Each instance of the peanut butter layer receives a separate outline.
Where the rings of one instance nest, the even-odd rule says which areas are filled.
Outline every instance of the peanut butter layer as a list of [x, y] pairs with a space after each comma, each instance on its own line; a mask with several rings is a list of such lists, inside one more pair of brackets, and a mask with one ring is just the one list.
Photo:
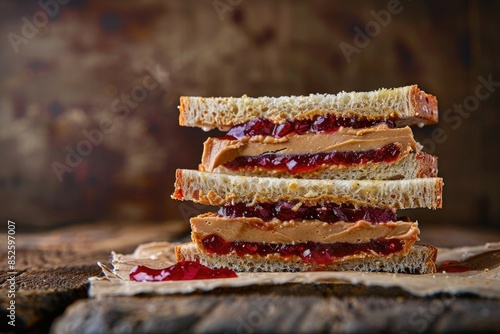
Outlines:
[[277, 139], [259, 136], [240, 140], [226, 140], [215, 138], [209, 138], [204, 144], [204, 150], [200, 170], [211, 172], [215, 168], [242, 156], [257, 156], [269, 152], [286, 155], [295, 155], [339, 151], [361, 151], [379, 149], [391, 143], [397, 143], [401, 148], [400, 159], [408, 155], [411, 151], [416, 152], [420, 151], [420, 145], [415, 142], [412, 132], [409, 127], [389, 129], [385, 124], [369, 128], [357, 129], [341, 127], [338, 131], [331, 133], [311, 133], [300, 135], [293, 135]]
[[375, 224], [362, 220], [355, 222], [339, 222], [331, 224], [317, 220], [289, 221], [282, 221], [275, 219], [265, 222], [258, 218], [225, 218], [209, 213], [191, 219], [192, 237], [199, 245], [203, 238], [211, 234], [216, 234], [228, 242], [240, 241], [285, 244], [305, 243], [309, 241], [323, 243], [335, 243], [339, 242], [354, 243], [361, 243], [368, 242], [372, 239], [401, 239], [407, 241], [407, 248], [411, 246], [418, 238], [419, 231], [417, 223], [400, 221]]

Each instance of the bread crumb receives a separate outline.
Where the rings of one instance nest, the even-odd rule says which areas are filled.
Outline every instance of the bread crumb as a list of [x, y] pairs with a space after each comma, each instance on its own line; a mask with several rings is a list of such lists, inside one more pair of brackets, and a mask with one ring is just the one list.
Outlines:
[[302, 202], [298, 202], [298, 203], [293, 206], [295, 207], [292, 207], [292, 211], [297, 212], [302, 205]]

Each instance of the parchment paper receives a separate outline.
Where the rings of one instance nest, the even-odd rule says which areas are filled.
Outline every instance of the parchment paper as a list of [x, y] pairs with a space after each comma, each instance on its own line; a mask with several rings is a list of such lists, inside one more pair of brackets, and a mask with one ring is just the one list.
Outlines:
[[[479, 246], [448, 249], [443, 248], [439, 249], [437, 263], [448, 260], [466, 261], [467, 266], [476, 270], [460, 273], [448, 273], [442, 272], [434, 274], [417, 275], [384, 273], [340, 272], [265, 273], [238, 273], [238, 278], [213, 279], [182, 281], [152, 282], [138, 282], [130, 281], [128, 275], [131, 269], [138, 264], [158, 269], [167, 267], [175, 263], [174, 244], [166, 243], [152, 243], [140, 245], [133, 254], [125, 255], [112, 253], [113, 270], [98, 262], [106, 277], [90, 277], [90, 284], [89, 295], [93, 297], [144, 294], [183, 294], [199, 291], [209, 291], [213, 289], [222, 287], [233, 288], [252, 285], [276, 285], [288, 283], [319, 284], [362, 284], [368, 286], [393, 287], [399, 287], [417, 296], [427, 296], [439, 293], [447, 293], [454, 294], [469, 293], [492, 298], [500, 298], [500, 242], [487, 244]], [[468, 261], [471, 257], [487, 252], [485, 256]]]

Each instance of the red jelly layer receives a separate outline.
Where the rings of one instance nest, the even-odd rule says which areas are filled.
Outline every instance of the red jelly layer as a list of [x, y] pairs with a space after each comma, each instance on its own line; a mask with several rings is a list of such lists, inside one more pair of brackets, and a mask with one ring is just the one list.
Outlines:
[[325, 132], [336, 132], [340, 127], [359, 128], [363, 128], [372, 127], [381, 124], [387, 124], [391, 129], [396, 127], [395, 121], [379, 119], [371, 120], [364, 118], [359, 118], [339, 117], [331, 115], [317, 116], [309, 120], [303, 120], [287, 121], [283, 123], [274, 123], [270, 120], [266, 119], [258, 118], [245, 123], [233, 126], [222, 139], [240, 139], [247, 136], [254, 136], [261, 135], [265, 136], [282, 137], [293, 133], [300, 134], [308, 132], [316, 133]]
[[266, 169], [279, 170], [287, 171], [293, 174], [315, 170], [319, 168], [323, 165], [350, 165], [361, 164], [371, 162], [388, 162], [395, 161], [400, 154], [400, 148], [397, 144], [391, 143], [379, 149], [360, 151], [345, 151], [324, 152], [311, 154], [291, 155], [285, 155], [272, 153], [268, 153], [256, 156], [241, 156], [223, 165], [227, 168], [233, 170], [258, 167]]
[[403, 248], [403, 243], [397, 239], [374, 239], [364, 243], [333, 243], [327, 244], [314, 242], [310, 242], [297, 244], [276, 244], [236, 241], [238, 242], [227, 242], [218, 235], [212, 234], [202, 239], [202, 243], [206, 252], [221, 255], [223, 255], [235, 252], [238, 256], [251, 255], [265, 256], [269, 254], [278, 254], [283, 257], [298, 256], [305, 262], [320, 264], [326, 264], [330, 263], [336, 258], [363, 253], [376, 253], [380, 255], [387, 255], [401, 251]]
[[163, 269], [154, 269], [139, 265], [133, 268], [129, 275], [130, 280], [141, 282], [177, 281], [180, 280], [206, 279], [223, 278], [228, 278], [237, 277], [236, 273], [233, 270], [226, 268], [211, 269], [197, 262], [189, 261], [183, 261]]
[[303, 204], [297, 208], [297, 202], [279, 201], [275, 203], [258, 203], [252, 206], [242, 203], [227, 204], [219, 208], [218, 215], [222, 217], [232, 218], [245, 217], [256, 217], [268, 222], [274, 218], [282, 220], [296, 220], [313, 219], [331, 223], [342, 221], [347, 222], [354, 222], [360, 220], [364, 220], [375, 224], [380, 223], [394, 221], [399, 221], [396, 213], [389, 209], [385, 209], [369, 207], [362, 207], [356, 208], [352, 205], [348, 204], [340, 204], [329, 203], [312, 206], [308, 206]]

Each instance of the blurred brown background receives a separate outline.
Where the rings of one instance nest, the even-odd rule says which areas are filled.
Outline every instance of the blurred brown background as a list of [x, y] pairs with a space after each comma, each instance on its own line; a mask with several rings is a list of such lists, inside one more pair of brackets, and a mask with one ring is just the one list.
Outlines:
[[444, 208], [438, 211], [416, 210], [408, 214], [420, 221], [421, 225], [444, 224], [500, 229], [500, 175], [499, 141], [500, 73], [499, 64], [500, 2], [490, 1], [251, 1], [247, 0], [171, 1], [150, 0], [140, 1], [43, 0], [27, 2], [0, 1], [1, 34], [0, 64], [0, 218], [15, 220], [19, 229], [34, 230], [68, 223], [106, 218], [113, 219], [157, 220], [182, 219], [203, 211], [198, 205], [176, 203], [170, 199], [176, 168], [196, 168], [201, 156], [202, 143], [207, 136], [216, 134], [178, 126], [177, 104], [180, 95], [228, 96], [294, 95], [395, 87], [414, 83], [439, 98], [440, 125], [415, 130], [416, 136], [429, 151], [439, 156], [440, 174], [445, 180]]

